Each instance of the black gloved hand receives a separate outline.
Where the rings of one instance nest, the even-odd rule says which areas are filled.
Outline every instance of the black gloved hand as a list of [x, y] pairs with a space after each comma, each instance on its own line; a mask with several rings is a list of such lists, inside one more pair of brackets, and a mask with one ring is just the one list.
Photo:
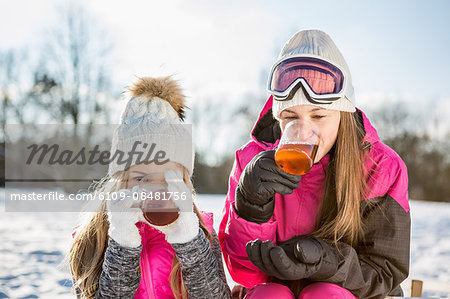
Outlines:
[[255, 156], [246, 166], [241, 175], [236, 191], [236, 200], [235, 205], [237, 213], [246, 220], [260, 223], [268, 221], [273, 213], [274, 205], [274, 200], [275, 193], [284, 195], [292, 193], [294, 189], [298, 188], [302, 176], [288, 174], [277, 166], [274, 160], [275, 150], [271, 150], [262, 152]]
[[314, 280], [324, 279], [330, 277], [336, 273], [339, 262], [339, 257], [335, 250], [328, 244], [324, 241], [311, 236], [302, 236], [291, 239], [279, 246], [274, 246], [272, 242], [268, 241], [263, 242], [259, 239], [249, 242], [246, 247], [247, 254], [251, 262], [266, 274], [282, 280], [297, 280], [307, 278]]

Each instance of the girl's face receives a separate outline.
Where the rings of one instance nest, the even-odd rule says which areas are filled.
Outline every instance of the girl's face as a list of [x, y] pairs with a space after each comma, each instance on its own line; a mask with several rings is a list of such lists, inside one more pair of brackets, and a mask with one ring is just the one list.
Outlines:
[[302, 120], [309, 121], [316, 125], [320, 129], [318, 151], [316, 155], [314, 163], [316, 163], [327, 154], [334, 144], [336, 140], [340, 121], [340, 111], [330, 110], [311, 105], [297, 105], [284, 110], [280, 113], [280, 124], [282, 132], [283, 132], [286, 126], [290, 121], [298, 119]]
[[157, 165], [154, 163], [147, 164], [143, 163], [132, 165], [128, 170], [128, 174], [127, 189], [130, 189], [135, 186], [138, 185], [141, 180], [148, 174], [157, 172], [162, 174], [159, 177], [162, 183], [164, 180], [164, 172], [168, 170], [178, 170], [183, 174], [183, 167], [179, 164], [175, 162], [170, 161], [161, 165]]

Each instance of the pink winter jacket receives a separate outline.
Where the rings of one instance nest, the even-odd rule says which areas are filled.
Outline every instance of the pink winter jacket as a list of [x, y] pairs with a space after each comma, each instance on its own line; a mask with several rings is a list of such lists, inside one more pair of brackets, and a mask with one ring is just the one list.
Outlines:
[[[135, 299], [173, 299], [174, 297], [169, 281], [169, 276], [171, 269], [174, 256], [174, 251], [171, 245], [165, 240], [165, 236], [158, 230], [143, 222], [136, 223], [141, 235], [143, 248], [142, 246], [140, 265], [142, 273], [140, 284], [135, 294]], [[209, 232], [212, 233], [213, 221], [213, 213], [201, 212], [203, 220]]]
[[[163, 233], [147, 224], [143, 222], [139, 222], [135, 224], [141, 236], [142, 250], [140, 253], [140, 269], [141, 267], [140, 283], [134, 295], [135, 299], [171, 299], [175, 298], [171, 289], [169, 279], [175, 252], [171, 245], [166, 241]], [[202, 219], [206, 227], [211, 234], [216, 235], [213, 231], [213, 214], [201, 211]], [[72, 235], [76, 243], [77, 225]]]
[[[402, 292], [397, 286], [408, 276], [409, 266], [409, 230], [410, 226], [407, 187], [407, 170], [401, 158], [391, 149], [380, 141], [376, 131], [364, 114], [358, 110], [366, 132], [365, 141], [370, 146], [369, 155], [372, 161], [368, 160], [365, 165], [370, 172], [371, 179], [367, 182], [371, 190], [370, 197], [379, 203], [379, 209], [367, 209], [362, 211], [366, 227], [365, 234], [365, 243], [355, 249], [349, 246], [343, 251], [347, 254], [337, 273], [327, 280], [347, 288], [359, 297], [383, 298], [388, 293], [397, 295]], [[253, 128], [251, 136], [252, 140], [236, 151], [234, 165], [229, 180], [229, 187], [219, 231], [219, 239], [226, 264], [233, 280], [247, 288], [270, 281], [269, 277], [251, 263], [246, 254], [246, 243], [256, 239], [272, 241], [275, 245], [281, 241], [285, 241], [295, 236], [313, 233], [315, 219], [321, 198], [329, 154], [325, 156], [306, 174], [302, 176], [299, 187], [290, 195], [276, 195], [273, 217], [267, 222], [259, 224], [247, 221], [239, 216], [234, 208], [235, 192], [241, 173], [249, 161], [260, 152], [273, 149], [279, 142], [276, 129], [279, 124], [272, 116], [272, 100], [270, 96], [261, 112]], [[386, 214], [384, 218], [378, 210], [383, 210]]]

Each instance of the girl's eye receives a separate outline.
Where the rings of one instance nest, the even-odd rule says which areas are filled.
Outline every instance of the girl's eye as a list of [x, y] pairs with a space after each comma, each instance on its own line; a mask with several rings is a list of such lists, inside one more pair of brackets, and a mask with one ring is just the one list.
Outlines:
[[143, 176], [139, 176], [132, 178], [137, 181], [141, 181], [143, 178]]
[[316, 115], [312, 117], [315, 119], [320, 119], [326, 116], [322, 115]]
[[284, 117], [284, 119], [293, 120], [293, 119], [297, 119], [297, 117], [295, 116], [288, 116]]

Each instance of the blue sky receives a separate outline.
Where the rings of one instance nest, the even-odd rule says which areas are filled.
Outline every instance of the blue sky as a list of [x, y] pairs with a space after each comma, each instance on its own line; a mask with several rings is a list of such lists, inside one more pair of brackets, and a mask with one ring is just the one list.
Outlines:
[[[247, 92], [264, 92], [262, 85], [284, 42], [299, 29], [314, 28], [322, 29], [332, 37], [348, 62], [353, 78], [358, 105], [363, 107], [380, 104], [383, 99], [400, 99], [419, 104], [426, 102], [440, 103], [448, 108], [450, 89], [450, 17], [450, 1], [418, 1], [414, 0], [378, 1], [236, 1], [179, 0], [169, 1], [126, 1], [88, 0], [80, 1], [95, 18], [97, 22], [110, 31], [114, 37], [119, 61], [113, 75], [118, 85], [125, 86], [138, 75], [161, 75], [174, 73], [182, 82], [193, 101], [220, 94], [231, 99], [238, 98]], [[65, 2], [54, 0], [17, 0], [0, 2], [0, 49], [24, 46], [37, 47], [44, 37], [43, 28], [56, 22], [54, 7]]]

